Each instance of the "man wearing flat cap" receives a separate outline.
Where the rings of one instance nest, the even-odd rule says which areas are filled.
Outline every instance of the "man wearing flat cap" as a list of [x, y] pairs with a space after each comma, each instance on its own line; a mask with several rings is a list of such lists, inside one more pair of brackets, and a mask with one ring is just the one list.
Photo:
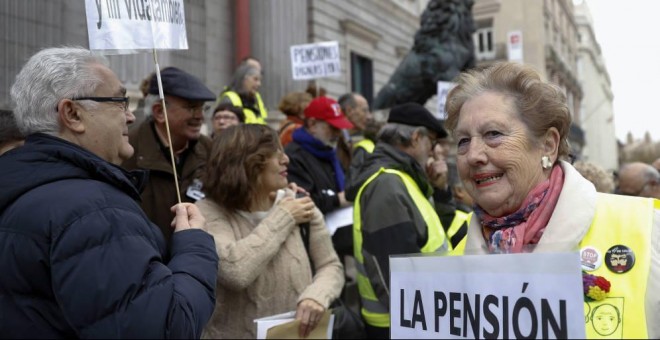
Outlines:
[[386, 124], [380, 131], [375, 149], [365, 160], [355, 181], [346, 188], [347, 199], [354, 201], [353, 237], [355, 245], [355, 258], [358, 263], [358, 282], [369, 282], [358, 285], [363, 315], [369, 338], [389, 338], [389, 256], [398, 254], [427, 253], [452, 249], [430, 199], [434, 187], [443, 187], [446, 182], [446, 165], [442, 159], [440, 147], [436, 148], [437, 139], [448, 136], [442, 125], [425, 107], [415, 103], [406, 103], [392, 108]]
[[141, 195], [143, 209], [152, 222], [159, 226], [168, 242], [172, 234], [171, 222], [172, 218], [168, 208], [177, 203], [177, 196], [169, 148], [173, 148], [182, 202], [195, 202], [203, 197], [201, 189], [202, 184], [199, 179], [206, 162], [211, 143], [209, 138], [201, 134], [206, 102], [215, 100], [215, 95], [196, 77], [175, 67], [167, 67], [160, 72], [172, 144], [168, 142], [164, 109], [159, 96], [157, 77], [152, 76], [145, 101], [144, 113], [147, 118], [134, 130], [129, 135], [129, 140], [135, 151], [132, 157], [122, 164], [127, 170], [140, 169], [149, 170], [149, 179]]

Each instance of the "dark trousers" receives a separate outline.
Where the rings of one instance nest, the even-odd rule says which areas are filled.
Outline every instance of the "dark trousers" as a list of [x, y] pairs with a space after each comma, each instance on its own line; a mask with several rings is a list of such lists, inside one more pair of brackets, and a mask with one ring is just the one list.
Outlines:
[[386, 328], [376, 327], [369, 325], [365, 323], [365, 327], [368, 339], [389, 339], [390, 337], [390, 328]]

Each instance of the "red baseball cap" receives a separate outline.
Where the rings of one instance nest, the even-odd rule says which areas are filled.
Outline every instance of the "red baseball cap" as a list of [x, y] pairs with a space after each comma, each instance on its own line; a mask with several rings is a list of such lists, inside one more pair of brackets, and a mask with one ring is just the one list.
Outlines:
[[313, 99], [305, 109], [304, 114], [305, 118], [313, 118], [322, 120], [339, 129], [349, 129], [353, 128], [353, 124], [346, 118], [342, 112], [339, 104], [334, 100], [325, 96], [321, 96]]

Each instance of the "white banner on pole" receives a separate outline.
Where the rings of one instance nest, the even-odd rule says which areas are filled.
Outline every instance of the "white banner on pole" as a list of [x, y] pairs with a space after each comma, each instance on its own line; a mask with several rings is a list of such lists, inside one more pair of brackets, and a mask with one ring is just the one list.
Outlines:
[[522, 338], [585, 338], [584, 306], [580, 258], [578, 252], [566, 253], [543, 253], [492, 255], [390, 257], [391, 289], [390, 306], [391, 338], [397, 338]]
[[523, 35], [522, 31], [509, 31], [507, 38], [507, 45], [508, 59], [509, 61], [523, 63]]
[[297, 45], [290, 46], [292, 69], [292, 75], [294, 80], [305, 80], [329, 77], [340, 76], [340, 55], [338, 41], [330, 41], [311, 44]]
[[186, 33], [184, 5], [184, 0], [85, 0], [90, 50], [117, 50], [117, 53], [133, 53], [137, 50], [149, 50], [154, 49], [167, 50], [188, 49]]
[[437, 92], [438, 106], [436, 116], [436, 118], [441, 119], [446, 119], [445, 105], [448, 93], [456, 84], [452, 82], [442, 81], [438, 81], [437, 86]]

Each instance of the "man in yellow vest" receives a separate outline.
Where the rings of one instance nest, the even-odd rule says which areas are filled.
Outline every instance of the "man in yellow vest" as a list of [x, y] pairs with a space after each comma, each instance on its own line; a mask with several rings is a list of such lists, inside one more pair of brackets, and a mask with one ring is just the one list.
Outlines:
[[375, 149], [365, 160], [354, 186], [359, 188], [354, 201], [354, 253], [357, 263], [357, 278], [361, 304], [361, 312], [370, 338], [389, 338], [389, 256], [399, 254], [422, 253], [451, 250], [444, 230], [430, 200], [433, 186], [446, 182], [446, 174], [437, 170], [443, 161], [433, 151], [436, 139], [448, 136], [440, 122], [424, 107], [414, 102], [392, 107], [386, 125], [381, 129]]

